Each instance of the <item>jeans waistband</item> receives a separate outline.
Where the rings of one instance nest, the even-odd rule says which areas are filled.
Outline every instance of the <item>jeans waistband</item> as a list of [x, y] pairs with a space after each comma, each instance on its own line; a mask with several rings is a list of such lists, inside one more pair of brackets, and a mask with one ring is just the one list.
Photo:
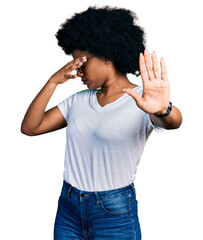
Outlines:
[[70, 196], [70, 192], [71, 193], [82, 196], [82, 197], [86, 197], [89, 199], [95, 199], [95, 196], [98, 202], [99, 202], [100, 197], [103, 198], [107, 198], [113, 196], [117, 196], [122, 195], [129, 192], [129, 190], [132, 190], [132, 192], [136, 197], [136, 192], [134, 187], [134, 183], [131, 183], [130, 185], [120, 188], [111, 190], [101, 191], [96, 191], [90, 192], [92, 191], [86, 191], [80, 190], [74, 187], [70, 184], [63, 180], [63, 183], [68, 190], [68, 197]]

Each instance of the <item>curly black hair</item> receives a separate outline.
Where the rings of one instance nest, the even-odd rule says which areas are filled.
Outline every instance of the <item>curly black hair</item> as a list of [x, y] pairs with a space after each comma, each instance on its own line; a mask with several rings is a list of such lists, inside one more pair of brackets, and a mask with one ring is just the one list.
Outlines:
[[131, 73], [140, 76], [139, 67], [139, 53], [144, 53], [145, 45], [145, 33], [143, 28], [134, 23], [138, 19], [135, 13], [124, 8], [120, 8], [105, 6], [102, 8], [95, 7], [89, 7], [86, 11], [79, 13], [75, 13], [72, 18], [66, 20], [55, 35], [58, 41], [58, 45], [64, 50], [66, 54], [71, 54], [74, 49], [87, 51], [96, 56], [101, 56], [113, 62], [115, 67], [123, 74]]

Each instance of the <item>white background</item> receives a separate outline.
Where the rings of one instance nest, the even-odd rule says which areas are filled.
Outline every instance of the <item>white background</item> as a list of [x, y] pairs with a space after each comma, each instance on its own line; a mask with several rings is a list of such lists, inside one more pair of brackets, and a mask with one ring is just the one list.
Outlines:
[[[47, 134], [31, 137], [24, 135], [20, 132], [20, 126], [28, 106], [50, 77], [54, 73], [72, 59], [71, 55], [67, 56], [57, 44], [55, 34], [62, 23], [76, 12], [80, 12], [96, 4], [99, 8], [106, 5], [130, 9], [137, 13], [140, 25], [144, 27], [147, 34], [147, 48], [150, 52], [155, 51], [159, 58], [163, 56], [166, 62], [171, 89], [171, 102], [182, 111], [183, 123], [178, 130], [165, 131], [161, 133], [153, 132], [146, 145], [136, 176], [135, 186], [137, 192], [138, 210], [143, 240], [183, 240], [203, 240], [202, 224], [203, 220], [203, 201], [202, 186], [203, 180], [202, 169], [203, 165], [202, 144], [202, 65], [203, 61], [202, 52], [202, 25], [200, 1], [163, 1], [159, 0], [109, 1], [100, 0], [94, 1], [38, 1], [13, 0], [4, 2], [0, 7], [1, 41], [0, 48], [1, 65], [0, 69], [1, 73], [0, 97], [1, 109], [0, 125], [1, 129], [0, 174], [1, 203], [0, 208], [0, 239], [42, 240], [53, 239], [53, 230], [59, 195], [62, 187], [65, 146], [65, 129]], [[54, 106], [72, 94], [86, 88], [78, 77], [58, 86], [48, 104], [46, 110]], [[141, 79], [129, 74], [130, 80], [134, 83], [141, 84]]]

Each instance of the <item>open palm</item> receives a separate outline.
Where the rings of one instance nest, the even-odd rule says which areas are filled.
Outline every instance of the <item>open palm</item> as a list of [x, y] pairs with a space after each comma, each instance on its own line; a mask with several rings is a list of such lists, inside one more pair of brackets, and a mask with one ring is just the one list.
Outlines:
[[132, 89], [126, 88], [125, 92], [134, 98], [139, 108], [146, 112], [150, 114], [165, 114], [169, 104], [170, 96], [170, 88], [168, 80], [167, 75], [166, 65], [162, 57], [160, 61], [161, 71], [161, 75], [160, 77], [158, 61], [155, 52], [151, 53], [152, 61], [151, 63], [150, 53], [146, 49], [143, 56], [142, 52], [140, 55], [139, 62], [141, 76], [143, 84], [143, 92], [141, 97], [136, 91]]

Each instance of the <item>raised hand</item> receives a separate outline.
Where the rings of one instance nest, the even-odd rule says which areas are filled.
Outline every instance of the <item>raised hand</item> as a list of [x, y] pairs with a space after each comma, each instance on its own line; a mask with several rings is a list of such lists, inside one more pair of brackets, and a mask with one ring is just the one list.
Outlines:
[[[167, 75], [166, 65], [162, 57], [160, 60], [161, 72], [160, 76], [159, 70], [159, 66], [157, 58], [155, 52], [152, 53], [150, 59], [150, 54], [146, 49], [143, 56], [142, 52], [140, 55], [139, 62], [141, 76], [143, 84], [143, 92], [141, 97], [135, 90], [128, 88], [124, 91], [134, 98], [139, 108], [146, 112], [150, 114], [165, 114], [167, 110], [169, 104], [170, 98], [170, 88]], [[151, 60], [152, 57], [152, 62]]]

